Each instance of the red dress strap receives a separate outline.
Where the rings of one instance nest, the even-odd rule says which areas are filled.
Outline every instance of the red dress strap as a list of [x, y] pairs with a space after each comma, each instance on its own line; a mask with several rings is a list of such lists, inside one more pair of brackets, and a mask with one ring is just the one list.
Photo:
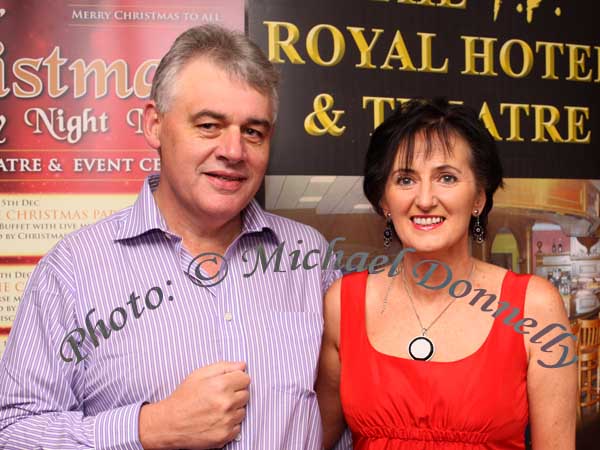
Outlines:
[[489, 348], [497, 352], [500, 348], [507, 349], [511, 349], [515, 352], [514, 359], [526, 367], [527, 361], [524, 338], [523, 335], [515, 330], [514, 324], [524, 318], [524, 310], [527, 286], [531, 278], [531, 274], [517, 274], [509, 270], [505, 276], [498, 301], [498, 309], [504, 309], [498, 312], [492, 332], [492, 342]]

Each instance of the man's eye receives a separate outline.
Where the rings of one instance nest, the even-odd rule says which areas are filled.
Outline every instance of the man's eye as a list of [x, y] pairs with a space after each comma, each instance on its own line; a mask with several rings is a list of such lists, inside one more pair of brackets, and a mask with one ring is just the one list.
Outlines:
[[255, 141], [257, 141], [262, 140], [263, 136], [263, 133], [253, 128], [245, 128], [244, 132], [249, 138]]
[[214, 130], [217, 128], [217, 124], [213, 123], [201, 123], [196, 126], [204, 130]]

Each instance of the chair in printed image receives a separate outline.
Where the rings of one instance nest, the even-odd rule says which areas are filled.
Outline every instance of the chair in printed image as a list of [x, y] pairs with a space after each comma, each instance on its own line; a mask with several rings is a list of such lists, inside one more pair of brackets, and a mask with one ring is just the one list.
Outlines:
[[580, 422], [583, 408], [596, 405], [596, 411], [600, 405], [599, 378], [600, 324], [600, 319], [579, 319], [573, 328], [573, 332], [577, 337], [578, 371], [578, 390], [577, 395], [578, 403], [577, 414]]

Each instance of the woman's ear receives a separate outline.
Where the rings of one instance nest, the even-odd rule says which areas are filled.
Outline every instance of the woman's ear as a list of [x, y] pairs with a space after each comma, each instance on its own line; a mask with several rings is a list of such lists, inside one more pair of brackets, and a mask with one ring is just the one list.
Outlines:
[[484, 190], [483, 189], [479, 189], [475, 200], [473, 209], [479, 210], [480, 214], [483, 210], [486, 204], [486, 194]]
[[156, 107], [155, 103], [152, 101], [145, 105], [143, 116], [143, 126], [144, 136], [149, 145], [160, 152], [160, 138], [161, 116]]
[[388, 203], [384, 196], [380, 199], [379, 205], [383, 213], [385, 217], [386, 213], [390, 211]]

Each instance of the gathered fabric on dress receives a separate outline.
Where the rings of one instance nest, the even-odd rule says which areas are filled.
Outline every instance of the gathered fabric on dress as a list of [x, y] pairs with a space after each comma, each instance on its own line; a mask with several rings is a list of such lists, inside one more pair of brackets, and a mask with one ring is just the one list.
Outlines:
[[[526, 382], [527, 359], [523, 336], [503, 322], [514, 306], [519, 309], [519, 314], [511, 317], [511, 324], [522, 318], [526, 288], [531, 275], [519, 275], [509, 271], [505, 275], [499, 300], [510, 302], [511, 308], [496, 318], [486, 339], [479, 349], [467, 357], [451, 362], [419, 361], [387, 355], [376, 350], [368, 339], [365, 316], [365, 297], [368, 271], [345, 275], [342, 281], [341, 298], [340, 359], [341, 363], [340, 395], [345, 418], [353, 437], [354, 449], [367, 450], [513, 450], [525, 448], [525, 429], [528, 422], [528, 406]], [[465, 296], [461, 301], [469, 301], [475, 294]]]

